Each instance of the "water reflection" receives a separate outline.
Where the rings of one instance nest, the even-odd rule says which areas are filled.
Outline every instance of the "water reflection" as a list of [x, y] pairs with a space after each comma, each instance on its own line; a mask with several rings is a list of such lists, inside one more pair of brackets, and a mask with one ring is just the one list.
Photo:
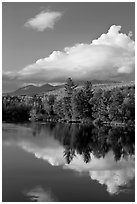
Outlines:
[[[126, 190], [127, 192], [127, 187], [130, 188], [130, 182], [134, 179], [135, 173], [134, 159], [135, 145], [135, 135], [133, 127], [129, 129], [125, 128], [103, 127], [98, 128], [91, 126], [85, 126], [77, 124], [59, 124], [55, 125], [55, 124], [43, 125], [34, 123], [36, 124], [26, 124], [20, 133], [20, 127], [15, 125], [15, 128], [13, 125], [9, 126], [10, 134], [5, 131], [3, 124], [3, 145], [11, 145], [18, 146], [30, 153], [34, 154], [36, 158], [41, 159], [48, 161], [51, 165], [56, 166], [61, 166], [65, 169], [70, 169], [79, 172], [84, 173], [88, 173], [91, 179], [97, 181], [103, 185], [105, 184], [108, 192], [112, 195], [117, 194]], [[38, 195], [42, 195], [44, 198], [49, 198], [47, 194], [44, 192], [45, 197], [43, 195], [42, 188], [38, 187], [30, 191], [26, 194], [33, 197], [31, 199], [42, 198]], [[17, 128], [16, 134], [11, 131]], [[35, 198], [31, 195], [37, 195]]]
[[111, 194], [118, 194], [118, 193], [127, 191], [127, 184], [129, 188], [130, 186], [130, 180], [132, 180], [134, 178], [135, 172], [134, 168], [125, 168], [127, 169], [118, 170], [114, 170], [108, 171], [110, 170], [98, 171], [90, 171], [90, 175], [91, 179], [96, 180], [101, 184], [103, 185], [104, 183], [107, 187], [107, 191]]
[[47, 192], [40, 186], [36, 186], [36, 187], [30, 190], [24, 192], [24, 194], [31, 200], [29, 201], [35, 202], [33, 201], [38, 202], [57, 202], [57, 201], [53, 196], [50, 191], [47, 191]]
[[115, 160], [117, 161], [124, 157], [125, 158], [129, 156], [130, 155], [134, 155], [134, 149], [135, 151], [134, 145], [135, 141], [134, 130], [133, 128], [128, 129], [126, 128], [117, 128], [107, 127], [103, 126], [99, 128], [96, 128], [92, 126], [72, 125], [64, 125], [60, 128], [57, 127], [54, 135], [61, 143], [64, 147], [65, 148], [64, 152], [64, 156], [68, 164], [69, 163], [70, 163], [74, 157], [76, 153], [82, 155], [84, 162], [87, 163], [91, 160], [91, 153], [97, 158], [105, 157], [105, 156], [110, 150], [113, 151]]

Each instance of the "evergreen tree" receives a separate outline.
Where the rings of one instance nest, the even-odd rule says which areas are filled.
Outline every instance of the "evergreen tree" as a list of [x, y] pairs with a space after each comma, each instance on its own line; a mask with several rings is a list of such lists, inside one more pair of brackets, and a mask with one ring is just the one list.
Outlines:
[[64, 107], [65, 117], [67, 120], [71, 120], [73, 117], [73, 109], [72, 105], [73, 107], [72, 100], [72, 96], [74, 92], [74, 90], [77, 86], [76, 84], [75, 86], [71, 78], [68, 78], [67, 81], [66, 85], [65, 83], [65, 88], [66, 96], [64, 98]]

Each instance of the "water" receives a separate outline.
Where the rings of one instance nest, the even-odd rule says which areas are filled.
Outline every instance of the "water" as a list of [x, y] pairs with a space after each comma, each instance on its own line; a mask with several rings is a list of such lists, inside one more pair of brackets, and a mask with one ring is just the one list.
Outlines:
[[3, 123], [3, 155], [3, 166], [2, 195], [3, 202], [27, 202], [35, 201], [52, 202], [56, 201], [63, 202], [108, 202], [115, 202], [119, 201], [126, 202], [130, 202], [135, 200], [135, 169], [134, 148], [135, 136], [134, 129], [115, 128], [105, 127], [96, 128], [91, 126], [83, 126], [78, 124], [74, 125], [68, 124], [56, 124], [58, 125], [48, 124], [31, 123], [29, 124], [9, 124]]

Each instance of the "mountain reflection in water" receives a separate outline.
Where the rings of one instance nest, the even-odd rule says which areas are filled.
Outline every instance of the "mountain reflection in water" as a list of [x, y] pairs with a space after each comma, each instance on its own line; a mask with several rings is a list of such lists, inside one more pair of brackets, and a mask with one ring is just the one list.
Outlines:
[[[30, 124], [25, 124], [22, 129], [22, 125], [3, 124], [3, 145], [11, 145], [20, 147], [27, 152], [34, 154], [36, 158], [48, 161], [51, 165], [56, 166], [62, 166], [63, 169], [70, 169], [80, 173], [81, 174], [88, 173], [91, 179], [98, 181], [101, 185], [105, 184], [108, 192], [112, 195], [117, 194], [121, 192], [126, 192], [130, 191], [130, 182], [134, 179], [135, 175], [135, 161], [134, 157], [135, 151], [135, 135], [134, 128], [109, 127], [103, 126], [98, 128], [93, 126], [76, 124], [45, 124], [34, 123]], [[44, 193], [41, 187], [37, 187], [33, 189], [28, 191], [26, 195], [31, 196], [37, 192], [39, 200], [46, 201], [52, 200], [50, 194]], [[10, 134], [7, 132], [10, 131]]]

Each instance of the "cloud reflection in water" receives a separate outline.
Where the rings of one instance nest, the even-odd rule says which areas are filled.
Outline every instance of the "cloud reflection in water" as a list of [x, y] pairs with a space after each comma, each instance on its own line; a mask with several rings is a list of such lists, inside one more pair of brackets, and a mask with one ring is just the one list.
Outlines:
[[[73, 170], [77, 172], [88, 172], [91, 179], [97, 181], [101, 184], [107, 186], [107, 190], [111, 195], [120, 193], [122, 191], [121, 187], [125, 187], [134, 179], [135, 175], [135, 166], [134, 155], [126, 154], [126, 158], [122, 157], [116, 162], [114, 153], [111, 149], [106, 153], [104, 157], [98, 157], [92, 153], [90, 153], [91, 160], [85, 163], [83, 159], [83, 155], [76, 152], [74, 157], [68, 165], [63, 155], [64, 149], [65, 148], [64, 143], [62, 146], [61, 140], [61, 136], [57, 134], [58, 129], [55, 129], [55, 133], [52, 129], [51, 131], [48, 126], [44, 126], [34, 138], [32, 132], [30, 135], [30, 128], [27, 135], [27, 128], [24, 128], [25, 133], [23, 132], [17, 136], [14, 134], [7, 135], [7, 133], [3, 134], [3, 139], [4, 137], [3, 144], [6, 145], [15, 145], [20, 147], [27, 152], [34, 154], [36, 158], [41, 159], [48, 162], [53, 166], [61, 166], [65, 169], [69, 169]], [[37, 192], [36, 196], [40, 199], [50, 199], [50, 196], [48, 194], [44, 193], [41, 187], [37, 187], [28, 193], [30, 196]], [[73, 146], [76, 146], [75, 134], [71, 132], [73, 135]], [[130, 146], [124, 146], [123, 145], [123, 149], [128, 147], [131, 150]], [[84, 145], [82, 142], [82, 148]], [[128, 144], [125, 142], [126, 145]], [[126, 137], [127, 139], [127, 134]]]
[[131, 167], [132, 168], [128, 168], [120, 170], [114, 170], [108, 171], [110, 170], [98, 171], [90, 171], [90, 176], [92, 180], [96, 180], [101, 184], [103, 185], [104, 184], [107, 186], [107, 190], [111, 195], [116, 194], [120, 194], [118, 193], [122, 192], [126, 190], [119, 188], [121, 187], [125, 187], [126, 189], [126, 185], [134, 178], [135, 174], [135, 169]]
[[29, 201], [42, 202], [55, 202], [56, 200], [57, 199], [53, 198], [53, 196], [50, 191], [46, 191], [40, 186], [36, 186], [36, 187], [28, 191], [25, 191], [24, 194], [31, 200]]

